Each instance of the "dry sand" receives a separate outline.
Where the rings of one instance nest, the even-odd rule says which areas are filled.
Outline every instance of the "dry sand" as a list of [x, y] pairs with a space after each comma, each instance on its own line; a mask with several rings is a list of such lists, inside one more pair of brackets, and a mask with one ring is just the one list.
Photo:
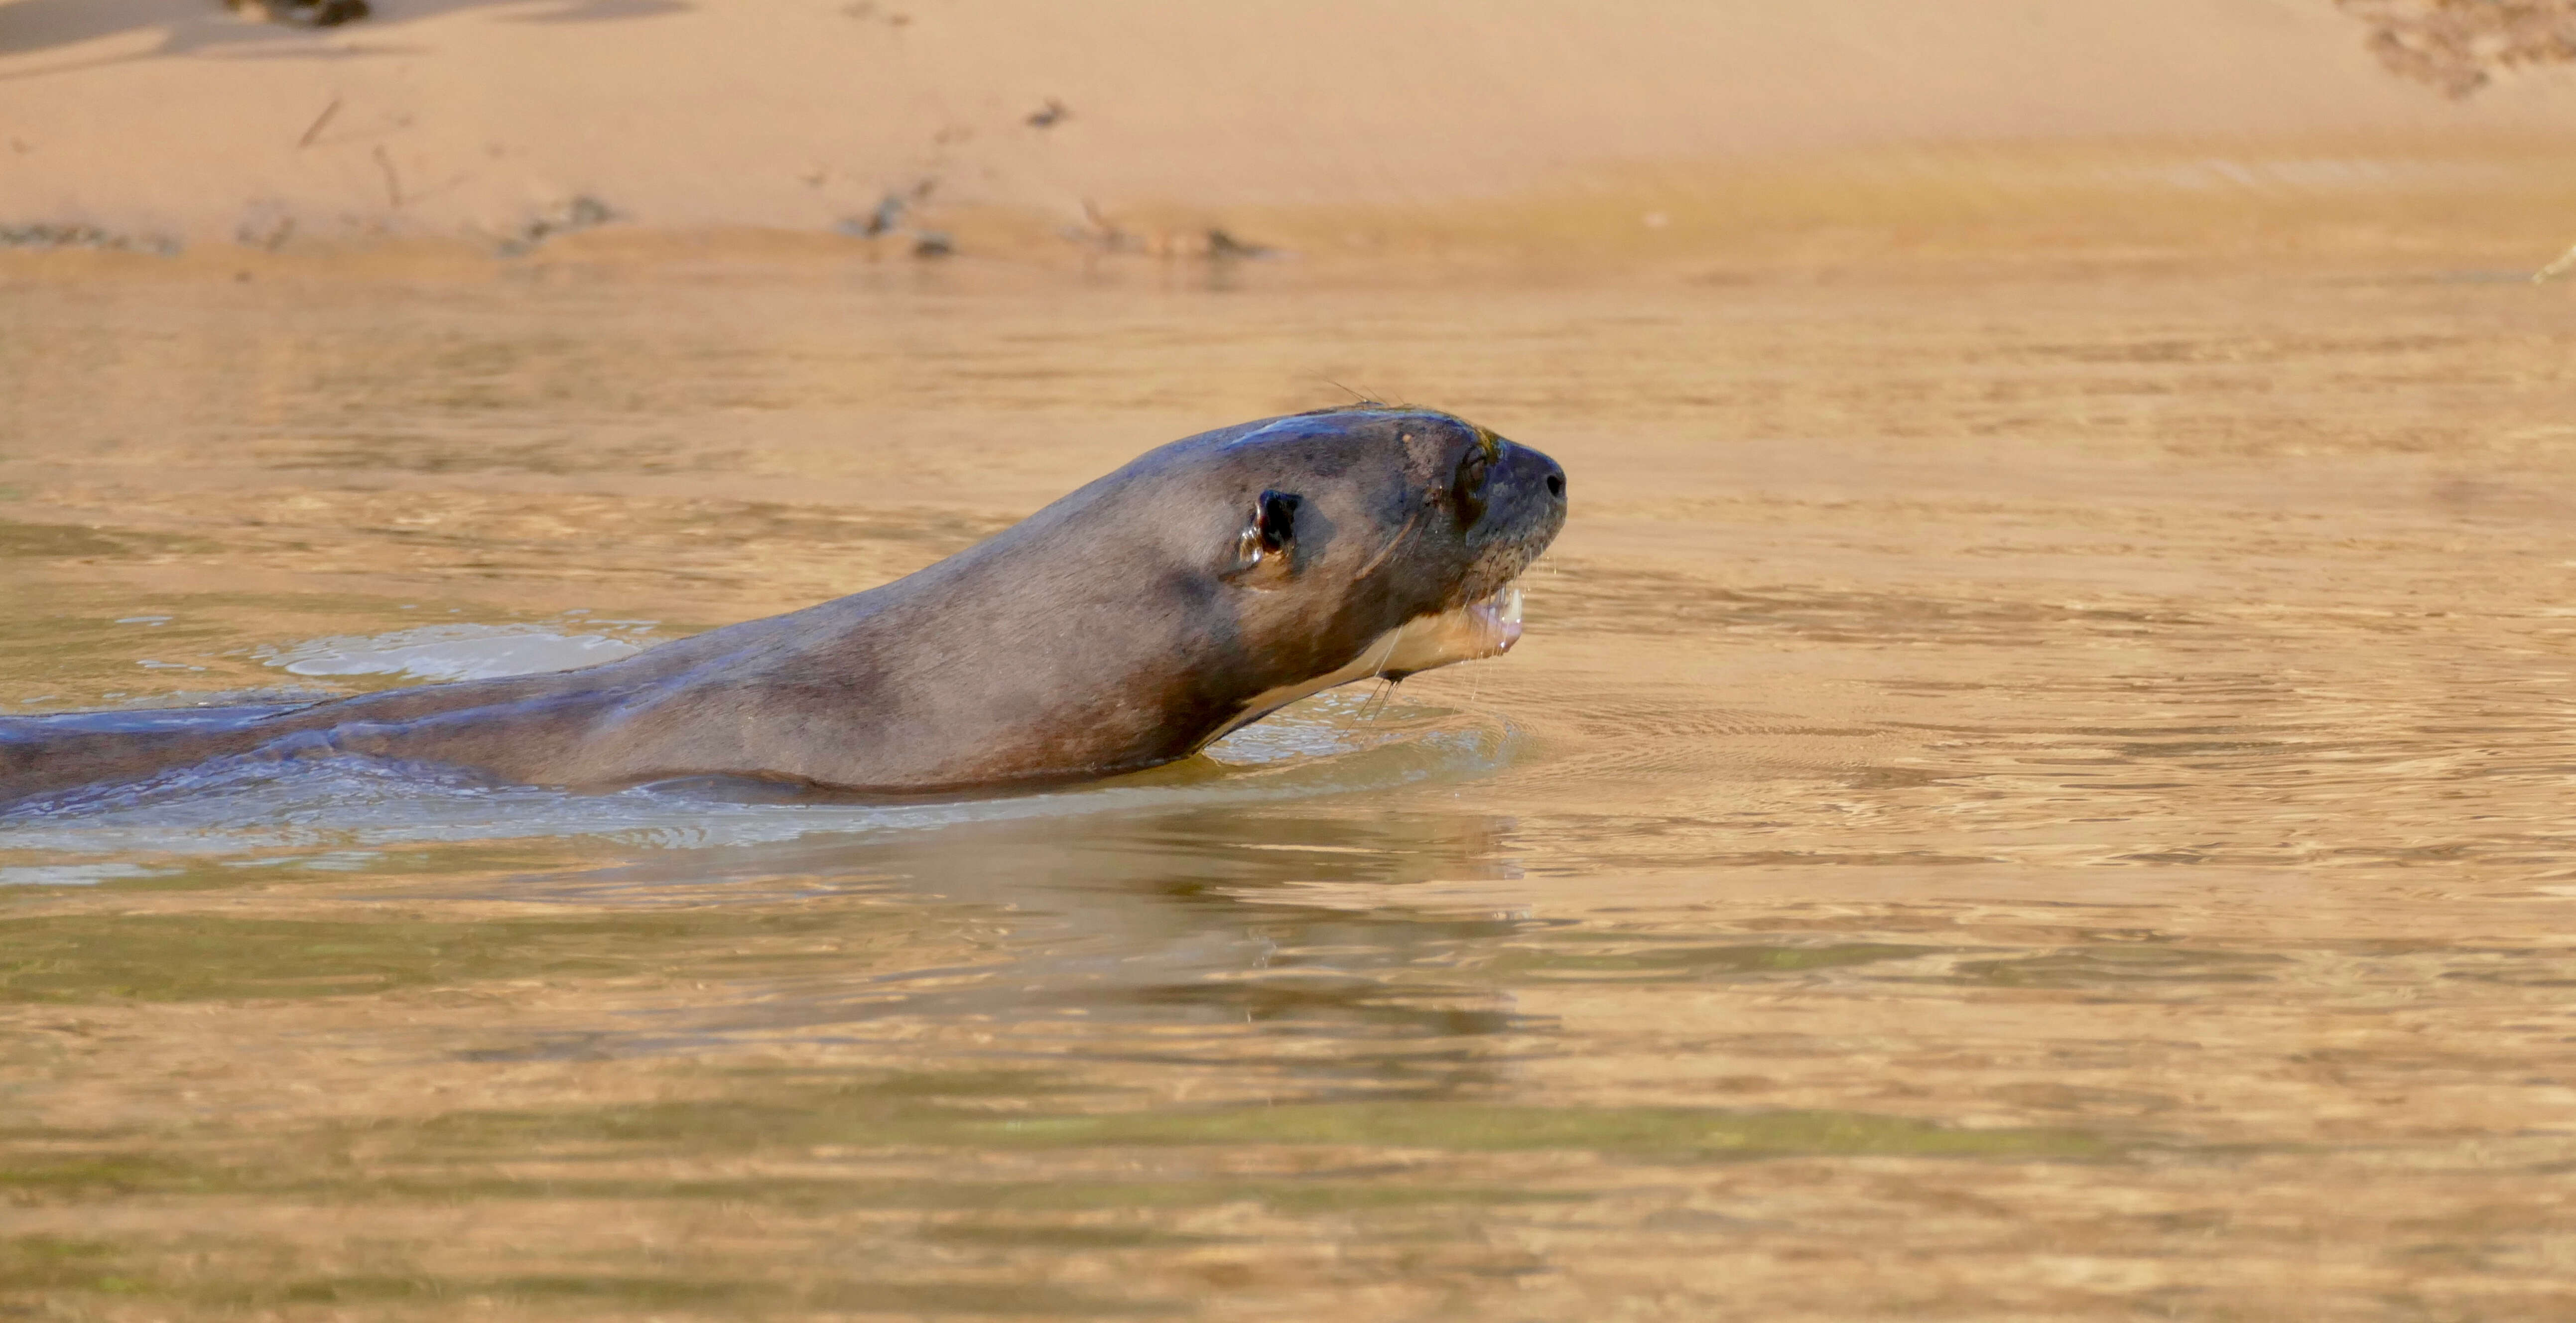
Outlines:
[[971, 252], [1026, 254], [1065, 249], [1068, 231], [1105, 246], [1202, 249], [1211, 223], [1319, 254], [1458, 249], [1706, 252], [1762, 234], [2042, 219], [2047, 235], [2097, 227], [2141, 206], [2193, 237], [2254, 212], [2306, 235], [2415, 233], [2430, 221], [2503, 227], [2517, 246], [2561, 230], [2576, 134], [2576, 78], [2558, 70], [2510, 78], [2458, 102], [2389, 75], [2365, 49], [2366, 28], [2325, 0], [1783, 4], [1324, 2], [1292, 6], [928, 1], [378, 0], [373, 19], [319, 32], [245, 20], [209, 0], [0, 0], [0, 225], [86, 225], [141, 247], [232, 241], [287, 248], [385, 235], [525, 243], [595, 217], [582, 198], [647, 231], [757, 229], [818, 235], [928, 187], [904, 224], [959, 232]]

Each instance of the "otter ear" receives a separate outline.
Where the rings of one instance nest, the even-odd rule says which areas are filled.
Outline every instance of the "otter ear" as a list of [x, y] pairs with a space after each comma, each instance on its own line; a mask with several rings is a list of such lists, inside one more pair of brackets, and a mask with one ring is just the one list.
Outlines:
[[1250, 521], [1239, 534], [1235, 569], [1239, 572], [1259, 564], [1266, 556], [1286, 550], [1293, 543], [1295, 516], [1304, 499], [1297, 494], [1265, 489], [1253, 504]]
[[1304, 499], [1296, 494], [1265, 489], [1255, 504], [1253, 526], [1265, 551], [1277, 552], [1285, 549], [1294, 539], [1294, 519]]

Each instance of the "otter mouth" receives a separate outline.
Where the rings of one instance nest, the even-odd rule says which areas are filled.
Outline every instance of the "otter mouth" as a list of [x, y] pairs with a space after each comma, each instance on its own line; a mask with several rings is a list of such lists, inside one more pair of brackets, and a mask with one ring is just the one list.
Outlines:
[[1418, 616], [1378, 637], [1345, 667], [1302, 683], [1275, 688], [1249, 699], [1236, 716], [1202, 741], [1201, 746], [1296, 699], [1340, 685], [1380, 677], [1400, 681], [1419, 672], [1459, 662], [1500, 656], [1513, 648], [1523, 633], [1523, 593], [1516, 584], [1508, 583], [1486, 596], [1454, 609]]
[[1523, 634], [1523, 593], [1516, 583], [1508, 583], [1487, 596], [1449, 611], [1416, 617], [1399, 627], [1376, 672], [1398, 680], [1414, 673], [1458, 662], [1499, 656], [1509, 651]]

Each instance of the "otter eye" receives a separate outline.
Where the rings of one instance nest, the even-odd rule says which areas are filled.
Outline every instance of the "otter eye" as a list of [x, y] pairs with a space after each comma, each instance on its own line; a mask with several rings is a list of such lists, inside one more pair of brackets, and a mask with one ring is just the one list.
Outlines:
[[1480, 446], [1469, 449], [1461, 459], [1453, 479], [1452, 499], [1461, 526], [1471, 525], [1480, 519], [1486, 508], [1484, 490], [1492, 464], [1487, 450]]

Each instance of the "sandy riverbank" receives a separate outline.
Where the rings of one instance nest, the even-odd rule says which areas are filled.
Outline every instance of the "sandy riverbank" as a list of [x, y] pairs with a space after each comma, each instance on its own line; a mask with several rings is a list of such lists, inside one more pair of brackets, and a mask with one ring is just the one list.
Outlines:
[[963, 254], [1049, 260], [1224, 254], [1229, 241], [1332, 263], [1434, 253], [1515, 262], [1766, 257], [2037, 247], [2458, 250], [2464, 260], [2546, 258], [2576, 222], [2576, 74], [2553, 70], [2502, 80], [2462, 100], [2392, 75], [2365, 47], [2366, 25], [2323, 1], [1839, 6], [1334, 3], [1288, 9], [1158, 3], [671, 3], [666, 0], [381, 0], [372, 19], [318, 32], [244, 20], [208, 0], [0, 0], [0, 221], [27, 246], [327, 250], [423, 243], [483, 255], [556, 245], [584, 231], [594, 252], [667, 253], [674, 235], [700, 250], [908, 257], [933, 233]]

